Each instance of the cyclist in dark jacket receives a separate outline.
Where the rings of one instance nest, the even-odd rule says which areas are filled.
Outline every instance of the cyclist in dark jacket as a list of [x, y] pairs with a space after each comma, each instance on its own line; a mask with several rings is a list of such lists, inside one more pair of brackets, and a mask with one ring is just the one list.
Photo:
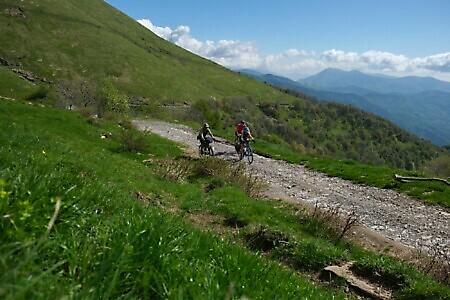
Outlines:
[[204, 123], [202, 128], [200, 130], [197, 136], [197, 139], [201, 142], [199, 143], [204, 144], [208, 135], [214, 140], [215, 139], [211, 131], [208, 123]]

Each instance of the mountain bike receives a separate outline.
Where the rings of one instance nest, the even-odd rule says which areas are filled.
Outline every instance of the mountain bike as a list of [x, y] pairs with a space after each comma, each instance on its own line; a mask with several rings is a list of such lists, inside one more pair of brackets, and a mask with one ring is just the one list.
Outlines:
[[250, 145], [249, 140], [244, 140], [246, 141], [242, 141], [241, 147], [241, 151], [239, 153], [239, 157], [241, 161], [246, 155], [249, 164], [251, 164], [253, 161], [253, 151]]
[[214, 151], [213, 142], [214, 142], [213, 138], [208, 136], [205, 139], [199, 146], [199, 154], [202, 155], [207, 155], [214, 156]]

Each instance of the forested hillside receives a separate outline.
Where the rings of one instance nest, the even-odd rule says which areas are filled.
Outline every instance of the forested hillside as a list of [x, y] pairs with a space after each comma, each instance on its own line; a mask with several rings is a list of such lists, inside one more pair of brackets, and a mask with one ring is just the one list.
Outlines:
[[[187, 111], [185, 119], [207, 120], [216, 128], [223, 128], [232, 133], [231, 124], [236, 116], [241, 119], [249, 120], [255, 136], [275, 144], [293, 149], [303, 154], [332, 157], [342, 159], [350, 159], [374, 165], [388, 165], [399, 168], [414, 169], [422, 165], [424, 161], [431, 159], [440, 153], [444, 153], [444, 149], [439, 149], [427, 141], [418, 138], [388, 121], [377, 116], [348, 105], [298, 98], [292, 104], [265, 102], [260, 102], [250, 99], [229, 98], [219, 101], [201, 101]], [[285, 91], [296, 96], [295, 91]]]

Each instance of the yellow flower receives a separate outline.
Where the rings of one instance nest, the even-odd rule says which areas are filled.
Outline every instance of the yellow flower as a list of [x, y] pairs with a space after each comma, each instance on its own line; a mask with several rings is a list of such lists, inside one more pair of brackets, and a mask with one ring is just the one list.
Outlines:
[[20, 220], [22, 220], [22, 221], [30, 217], [32, 212], [33, 208], [31, 204], [28, 200], [24, 200], [26, 201], [21, 201], [19, 202], [20, 212]]
[[8, 194], [8, 192], [4, 190], [4, 188], [2, 187], [6, 186], [6, 184], [4, 180], [0, 179], [0, 199], [6, 198]]

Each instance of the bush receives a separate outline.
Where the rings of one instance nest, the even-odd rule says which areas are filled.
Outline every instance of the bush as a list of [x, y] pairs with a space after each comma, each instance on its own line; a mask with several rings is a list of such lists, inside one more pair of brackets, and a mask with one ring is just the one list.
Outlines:
[[96, 106], [98, 111], [98, 115], [102, 116], [107, 113], [110, 112], [121, 115], [123, 114], [127, 114], [129, 110], [129, 106], [128, 97], [120, 92], [111, 82], [105, 80], [102, 85], [97, 95], [96, 100]]
[[425, 164], [424, 169], [425, 172], [435, 176], [450, 177], [450, 156], [442, 156], [434, 159]]
[[133, 129], [128, 129], [122, 131], [119, 137], [120, 146], [120, 150], [126, 152], [143, 152], [146, 147], [148, 146], [147, 144], [147, 140], [145, 135], [146, 134]]

